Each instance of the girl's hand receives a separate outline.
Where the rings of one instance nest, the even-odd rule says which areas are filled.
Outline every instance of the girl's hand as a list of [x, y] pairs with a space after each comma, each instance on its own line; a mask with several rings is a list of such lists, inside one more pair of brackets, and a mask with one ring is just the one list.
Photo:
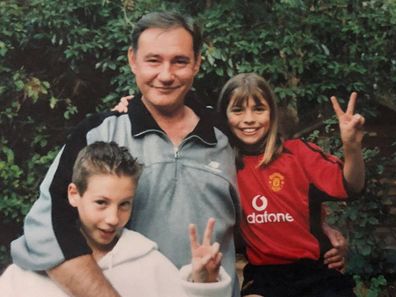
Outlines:
[[324, 223], [322, 224], [322, 228], [324, 232], [329, 239], [333, 247], [333, 248], [328, 251], [324, 254], [324, 263], [331, 269], [335, 269], [341, 272], [345, 272], [346, 265], [345, 258], [348, 248], [348, 243], [345, 237], [337, 230]]
[[115, 111], [117, 111], [121, 113], [123, 112], [127, 112], [128, 110], [128, 104], [129, 104], [128, 100], [132, 100], [134, 96], [132, 95], [128, 96], [126, 96], [122, 97], [117, 105], [112, 109], [110, 110]]
[[192, 224], [189, 225], [189, 234], [191, 247], [192, 261], [192, 282], [217, 282], [218, 280], [220, 265], [221, 265], [222, 253], [218, 250], [220, 250], [220, 245], [216, 242], [211, 245], [211, 239], [213, 232], [215, 223], [215, 219], [211, 218], [208, 221], [204, 234], [202, 244], [198, 243], [197, 236], [196, 226]]
[[363, 130], [363, 126], [365, 121], [364, 117], [359, 114], [355, 113], [354, 114], [357, 96], [356, 91], [351, 93], [346, 111], [344, 112], [341, 108], [336, 97], [334, 96], [331, 97], [331, 101], [336, 115], [339, 122], [340, 131], [341, 135], [341, 139], [344, 145], [353, 146], [360, 145], [362, 141], [364, 133]]

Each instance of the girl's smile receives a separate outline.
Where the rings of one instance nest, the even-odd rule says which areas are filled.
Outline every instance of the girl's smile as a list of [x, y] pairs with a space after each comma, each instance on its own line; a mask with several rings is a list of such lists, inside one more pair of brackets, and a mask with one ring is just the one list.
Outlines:
[[268, 132], [270, 125], [270, 107], [264, 98], [256, 98], [250, 97], [237, 103], [235, 98], [231, 99], [226, 111], [228, 122], [232, 132], [242, 143], [248, 147], [259, 144], [264, 139]]

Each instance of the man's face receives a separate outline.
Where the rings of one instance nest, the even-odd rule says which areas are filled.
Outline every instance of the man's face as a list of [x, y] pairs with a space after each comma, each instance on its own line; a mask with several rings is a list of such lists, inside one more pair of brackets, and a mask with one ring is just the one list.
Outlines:
[[76, 187], [72, 182], [69, 186], [68, 191], [69, 201], [71, 205], [77, 208], [81, 225], [81, 229], [86, 238], [89, 245], [94, 251], [109, 251], [112, 247], [116, 237], [129, 220], [132, 208], [132, 200], [135, 193], [136, 184], [131, 177], [112, 175], [95, 175], [89, 178], [87, 188], [83, 195], [80, 195]]
[[137, 85], [143, 96], [142, 100], [150, 112], [161, 113], [171, 113], [177, 111], [184, 106], [184, 97], [191, 87], [193, 80], [199, 69], [201, 60], [200, 57], [195, 57], [193, 49], [193, 43], [191, 34], [183, 28], [177, 27], [169, 29], [151, 28], [144, 31], [140, 36], [138, 42], [138, 48], [136, 52], [130, 49], [128, 55], [130, 65], [133, 73], [135, 74]]

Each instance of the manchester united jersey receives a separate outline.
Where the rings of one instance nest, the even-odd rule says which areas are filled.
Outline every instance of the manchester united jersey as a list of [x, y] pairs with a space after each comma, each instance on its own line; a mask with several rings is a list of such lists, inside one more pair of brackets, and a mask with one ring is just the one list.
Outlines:
[[243, 212], [243, 217], [241, 223], [241, 231], [246, 243], [246, 251], [249, 262], [254, 265], [284, 264], [294, 262], [299, 259], [319, 259], [322, 251], [325, 247], [324, 236], [321, 230], [321, 202], [336, 199], [345, 200], [347, 195], [342, 172], [342, 162], [334, 156], [325, 154], [319, 147], [311, 143], [306, 143], [301, 140], [289, 140], [284, 142], [284, 151], [279, 157], [264, 168], [258, 167], [261, 156], [245, 156], [243, 160], [244, 166], [238, 173], [238, 182]]

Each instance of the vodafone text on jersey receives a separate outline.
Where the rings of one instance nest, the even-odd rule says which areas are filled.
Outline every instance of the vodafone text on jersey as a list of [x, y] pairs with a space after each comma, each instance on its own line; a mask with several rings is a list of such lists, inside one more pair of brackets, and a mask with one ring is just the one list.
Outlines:
[[272, 223], [289, 222], [293, 222], [294, 220], [293, 216], [288, 213], [271, 213], [266, 211], [268, 204], [268, 200], [265, 196], [261, 195], [256, 195], [252, 200], [252, 206], [257, 212], [253, 212], [246, 217], [248, 223], [253, 224]]

